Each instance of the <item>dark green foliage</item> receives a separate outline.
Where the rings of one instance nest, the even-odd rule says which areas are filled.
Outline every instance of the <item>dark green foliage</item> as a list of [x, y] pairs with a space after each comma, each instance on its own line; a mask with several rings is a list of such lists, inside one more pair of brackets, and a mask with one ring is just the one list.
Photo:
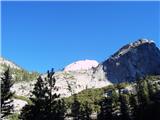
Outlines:
[[87, 101], [84, 103], [80, 103], [77, 98], [77, 95], [76, 94], [72, 95], [74, 96], [73, 101], [73, 103], [71, 105], [71, 115], [69, 116], [73, 117], [74, 120], [91, 120], [90, 116], [92, 112], [91, 106]]
[[148, 92], [150, 99], [151, 100], [152, 100], [155, 94], [155, 93], [159, 91], [158, 82], [157, 84], [156, 80], [160, 80], [160, 77], [158, 76], [147, 76], [145, 79], [147, 83], [148, 87]]
[[85, 103], [80, 106], [82, 106], [80, 110], [80, 118], [79, 116], [80, 120], [91, 120], [90, 116], [92, 112], [92, 110], [89, 103], [87, 102], [85, 102]]
[[112, 92], [112, 98], [111, 96], [112, 102], [112, 106], [115, 110], [119, 109], [116, 107], [118, 107], [119, 103], [119, 98], [118, 89], [116, 92], [116, 89], [113, 89]]
[[[148, 78], [137, 80], [136, 85], [134, 82], [132, 85], [133, 88], [136, 88], [136, 91], [133, 93], [121, 93], [121, 89], [126, 88], [121, 85], [123, 84], [119, 85], [117, 83], [116, 87], [117, 89], [112, 88], [112, 94], [109, 94], [109, 96], [101, 101], [101, 111], [98, 115], [98, 120], [158, 120], [160, 116], [160, 92], [158, 82], [157, 80], [160, 80], [155, 77], [151, 77], [152, 79]], [[120, 112], [119, 110], [120, 108]]]
[[149, 104], [149, 97], [148, 86], [146, 80], [139, 80], [137, 83], [137, 93], [139, 105], [141, 105], [143, 108], [144, 106]]
[[1, 79], [1, 118], [8, 116], [13, 110], [13, 105], [11, 105], [11, 104], [13, 100], [12, 99], [14, 94], [13, 91], [12, 93], [10, 89], [13, 85], [12, 76], [11, 78], [9, 67], [4, 73], [3, 77]]
[[[19, 119], [26, 120], [32, 120], [36, 117], [34, 116], [35, 110], [35, 106], [33, 105], [26, 105], [22, 108], [21, 113], [19, 117]], [[39, 118], [35, 119], [35, 120], [39, 120], [37, 119]], [[40, 116], [41, 118], [41, 113]], [[36, 113], [35, 115], [37, 115]]]
[[109, 96], [108, 98], [104, 98], [100, 103], [101, 108], [100, 109], [100, 113], [98, 115], [98, 120], [111, 120], [114, 118], [113, 115], [112, 111], [113, 113], [112, 104], [112, 100]]
[[[104, 88], [101, 88], [97, 89], [89, 89], [79, 92], [76, 96], [79, 103], [80, 101], [81, 106], [80, 104], [80, 107], [84, 107], [82, 106], [87, 102], [89, 104], [92, 111], [93, 112], [99, 112], [100, 108], [99, 103], [104, 96], [103, 97], [104, 92]], [[71, 96], [67, 98], [64, 98], [65, 101], [68, 109], [70, 109], [72, 105], [72, 104], [74, 101], [74, 95]]]
[[[155, 96], [157, 96], [156, 94], [160, 91], [156, 88], [159, 88], [158, 84], [156, 83], [158, 79], [157, 80], [155, 79], [159, 77], [157, 77], [147, 76], [149, 77], [144, 77], [146, 78], [142, 80], [142, 79], [138, 81], [137, 82], [136, 88], [137, 94], [129, 98], [133, 100], [132, 101], [137, 101], [138, 104], [135, 104], [135, 102], [132, 103], [131, 106], [133, 108], [132, 113], [132, 119], [135, 120], [152, 120], [150, 119], [154, 120], [157, 120], [159, 115], [158, 113], [157, 115], [157, 112], [158, 110], [160, 114], [159, 105], [159, 103], [155, 101]], [[139, 99], [136, 99], [137, 98]]]
[[119, 99], [118, 90], [117, 90], [113, 87], [110, 92], [112, 94], [106, 98], [105, 98], [100, 102], [101, 110], [98, 116], [98, 119], [103, 120], [117, 120], [119, 117], [120, 110]]
[[126, 94], [121, 94], [120, 97], [120, 107], [121, 119], [124, 120], [131, 120], [130, 117], [130, 111], [129, 100], [129, 96]]
[[72, 116], [74, 120], [78, 120], [79, 119], [80, 111], [80, 104], [77, 98], [77, 96], [78, 95], [74, 94], [74, 98], [72, 99], [74, 99], [72, 104], [71, 107], [71, 116]]
[[59, 95], [55, 94], [57, 93], [52, 93], [57, 91], [57, 87], [56, 89], [55, 84], [56, 81], [53, 75], [54, 75], [54, 71], [52, 70], [50, 73], [48, 70], [47, 78], [46, 76], [45, 80], [40, 77], [38, 78], [33, 91], [32, 93], [33, 95], [30, 99], [32, 103], [31, 105], [26, 105], [22, 110], [20, 117], [20, 119], [27, 120], [54, 120], [54, 119], [58, 120], [62, 120], [64, 119], [65, 111], [65, 105], [64, 100], [60, 99], [59, 100]]
[[136, 119], [138, 112], [138, 100], [136, 95], [132, 94], [129, 96], [130, 107], [131, 113], [131, 118], [132, 120], [136, 120]]

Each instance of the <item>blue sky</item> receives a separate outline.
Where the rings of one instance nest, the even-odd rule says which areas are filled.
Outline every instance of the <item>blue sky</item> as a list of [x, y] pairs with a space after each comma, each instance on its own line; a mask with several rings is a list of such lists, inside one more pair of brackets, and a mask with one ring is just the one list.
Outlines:
[[134, 41], [140, 38], [144, 38], [153, 39], [157, 45], [160, 45], [160, 39], [159, 32], [158, 28], [160, 27], [159, 19], [160, 13], [160, 3], [156, 2], [2, 2], [2, 56], [8, 59], [13, 61], [24, 68], [30, 71], [34, 71], [45, 72], [52, 67], [58, 70], [71, 63], [78, 60], [89, 59], [94, 59], [100, 62], [104, 61], [106, 59], [115, 52], [121, 47], [126, 44]]

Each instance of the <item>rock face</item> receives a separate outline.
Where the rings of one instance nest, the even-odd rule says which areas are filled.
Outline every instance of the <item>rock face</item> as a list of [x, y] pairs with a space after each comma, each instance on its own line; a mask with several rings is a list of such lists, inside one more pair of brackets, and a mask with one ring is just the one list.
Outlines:
[[92, 68], [93, 67], [97, 67], [99, 63], [97, 61], [93, 60], [81, 60], [76, 62], [75, 62], [71, 64], [70, 64], [64, 68], [64, 71], [72, 71], [83, 70], [87, 70]]
[[102, 78], [109, 80], [113, 83], [128, 81], [130, 82], [135, 80], [138, 77], [142, 77], [148, 75], [155, 75], [160, 74], [160, 49], [156, 47], [155, 43], [153, 41], [143, 40], [139, 40], [135, 42], [127, 45], [126, 45], [114, 54], [108, 59], [100, 64], [97, 69], [100, 69], [96, 74], [103, 71], [105, 75], [106, 76]]
[[[108, 85], [111, 84], [110, 82], [105, 80], [95, 79], [92, 78], [93, 71], [91, 68], [90, 70], [86, 70], [72, 71], [67, 71], [69, 72], [63, 71], [55, 72], [55, 76], [56, 80], [55, 86], [59, 89], [58, 90], [56, 93], [60, 94], [61, 97], [66, 97], [71, 95], [71, 91], [68, 90], [68, 86], [69, 84], [71, 88], [73, 93], [77, 93], [85, 89], [90, 88], [100, 88]], [[33, 90], [36, 80], [32, 81], [24, 82], [26, 81], [15, 83], [13, 86], [11, 90], [14, 91], [15, 91], [16, 95], [21, 96], [29, 97], [31, 95], [31, 91]], [[46, 74], [44, 74], [43, 73], [42, 78], [45, 78], [46, 76]]]

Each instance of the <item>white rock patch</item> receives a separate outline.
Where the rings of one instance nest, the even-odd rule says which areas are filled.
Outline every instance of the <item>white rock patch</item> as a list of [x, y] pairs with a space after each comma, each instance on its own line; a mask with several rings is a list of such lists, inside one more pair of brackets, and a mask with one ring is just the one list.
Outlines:
[[97, 67], [99, 63], [97, 61], [93, 60], [81, 60], [70, 64], [64, 68], [64, 71], [70, 71], [83, 70], [87, 70], [92, 68], [93, 67]]

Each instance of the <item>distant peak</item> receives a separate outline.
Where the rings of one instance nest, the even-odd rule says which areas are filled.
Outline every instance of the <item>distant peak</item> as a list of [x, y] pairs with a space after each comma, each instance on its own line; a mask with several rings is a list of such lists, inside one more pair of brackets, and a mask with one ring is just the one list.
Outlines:
[[119, 49], [116, 53], [111, 56], [112, 57], [117, 58], [122, 55], [123, 55], [129, 51], [130, 50], [137, 47], [142, 45], [145, 44], [150, 44], [155, 42], [153, 40], [143, 39], [145, 38], [141, 39], [140, 39], [132, 43], [124, 45], [123, 47]]

